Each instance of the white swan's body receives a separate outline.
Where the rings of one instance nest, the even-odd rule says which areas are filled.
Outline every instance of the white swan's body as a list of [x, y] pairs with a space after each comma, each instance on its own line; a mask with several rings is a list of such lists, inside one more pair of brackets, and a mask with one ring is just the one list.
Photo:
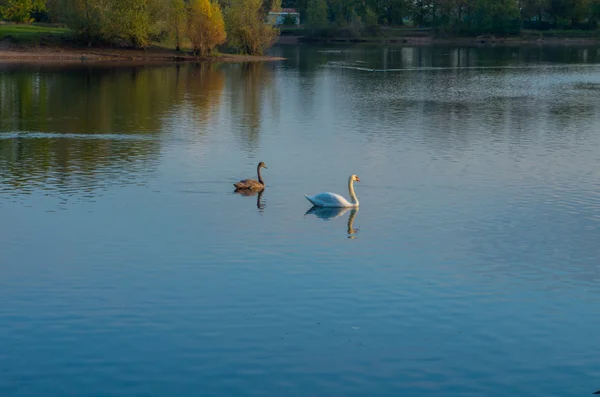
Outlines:
[[350, 175], [348, 182], [348, 186], [350, 197], [350, 201], [349, 201], [339, 194], [327, 192], [321, 193], [314, 196], [310, 196], [306, 195], [305, 196], [314, 206], [321, 207], [359, 207], [359, 202], [354, 191], [353, 185], [354, 181], [360, 182], [360, 179], [355, 175]]
[[306, 195], [305, 196], [314, 206], [321, 207], [354, 207], [358, 206], [358, 203], [355, 204], [348, 201], [342, 196], [338, 194], [329, 192], [324, 192], [314, 196], [310, 196]]

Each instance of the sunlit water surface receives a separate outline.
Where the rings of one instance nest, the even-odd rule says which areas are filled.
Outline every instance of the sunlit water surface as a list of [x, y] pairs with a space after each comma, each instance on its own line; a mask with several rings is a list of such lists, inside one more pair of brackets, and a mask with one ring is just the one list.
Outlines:
[[[289, 47], [272, 49], [288, 60], [276, 63], [123, 67], [0, 65], [0, 394], [4, 396], [503, 396], [585, 396], [600, 388], [600, 54], [595, 47], [526, 48], [380, 47], [363, 46]], [[358, 211], [312, 211], [304, 195], [330, 190], [347, 196], [347, 177], [354, 172], [363, 180], [355, 185], [361, 205]], [[266, 162], [264, 195], [234, 195], [232, 183], [254, 175], [257, 162]]]

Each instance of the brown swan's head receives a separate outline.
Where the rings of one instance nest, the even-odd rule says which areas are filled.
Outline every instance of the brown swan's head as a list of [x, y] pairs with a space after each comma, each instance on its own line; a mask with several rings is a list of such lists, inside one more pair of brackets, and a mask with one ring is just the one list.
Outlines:
[[267, 169], [267, 167], [264, 162], [261, 161], [258, 165], [259, 170], [261, 168], [263, 168]]

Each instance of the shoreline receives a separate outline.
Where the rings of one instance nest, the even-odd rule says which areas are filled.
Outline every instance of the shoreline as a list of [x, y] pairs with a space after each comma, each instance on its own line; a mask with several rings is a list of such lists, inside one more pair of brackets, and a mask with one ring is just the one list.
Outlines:
[[[101, 47], [91, 48], [62, 46], [32, 46], [15, 44], [4, 40], [0, 40], [0, 63], [114, 63], [123, 64], [127, 63], [140, 64], [146, 63], [159, 64], [204, 62], [223, 63], [272, 62], [286, 60], [282, 57], [268, 56], [257, 56], [230, 54], [222, 54], [206, 57], [198, 57], [173, 50], [157, 47], [151, 47], [146, 49], [114, 48]], [[378, 37], [354, 39], [347, 38], [310, 39], [300, 35], [281, 35], [274, 45], [327, 44], [394, 44], [412, 46], [448, 45], [481, 46], [579, 46], [600, 45], [600, 40], [593, 38], [534, 38], [520, 37], [498, 38], [486, 36], [472, 37], [450, 37], [446, 38], [434, 37]]]
[[552, 46], [567, 45], [600, 45], [600, 40], [593, 38], [547, 38], [543, 39], [537, 38], [512, 37], [506, 38], [474, 37], [451, 37], [447, 38], [425, 37], [404, 37], [372, 38], [361, 38], [357, 39], [345, 38], [311, 39], [298, 35], [281, 35], [277, 43], [281, 45], [349, 43], [354, 44], [399, 44], [415, 46], [444, 45], [494, 46], [528, 46], [532, 45], [541, 46], [548, 45]]
[[196, 62], [234, 63], [243, 62], [269, 62], [285, 60], [285, 58], [270, 56], [257, 56], [230, 54], [222, 54], [206, 57], [199, 57], [170, 50], [158, 48], [150, 48], [145, 50], [135, 49], [97, 48], [48, 47], [44, 46], [35, 47], [10, 44], [0, 42], [0, 63], [83, 63], [155, 63]]

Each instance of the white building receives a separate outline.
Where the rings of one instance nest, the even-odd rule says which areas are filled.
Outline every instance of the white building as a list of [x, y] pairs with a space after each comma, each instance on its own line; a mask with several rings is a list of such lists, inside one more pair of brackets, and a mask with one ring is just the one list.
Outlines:
[[285, 20], [290, 17], [294, 19], [293, 20], [295, 25], [300, 25], [300, 15], [295, 8], [284, 8], [279, 12], [269, 12], [268, 17], [268, 22], [272, 25], [283, 25]]

